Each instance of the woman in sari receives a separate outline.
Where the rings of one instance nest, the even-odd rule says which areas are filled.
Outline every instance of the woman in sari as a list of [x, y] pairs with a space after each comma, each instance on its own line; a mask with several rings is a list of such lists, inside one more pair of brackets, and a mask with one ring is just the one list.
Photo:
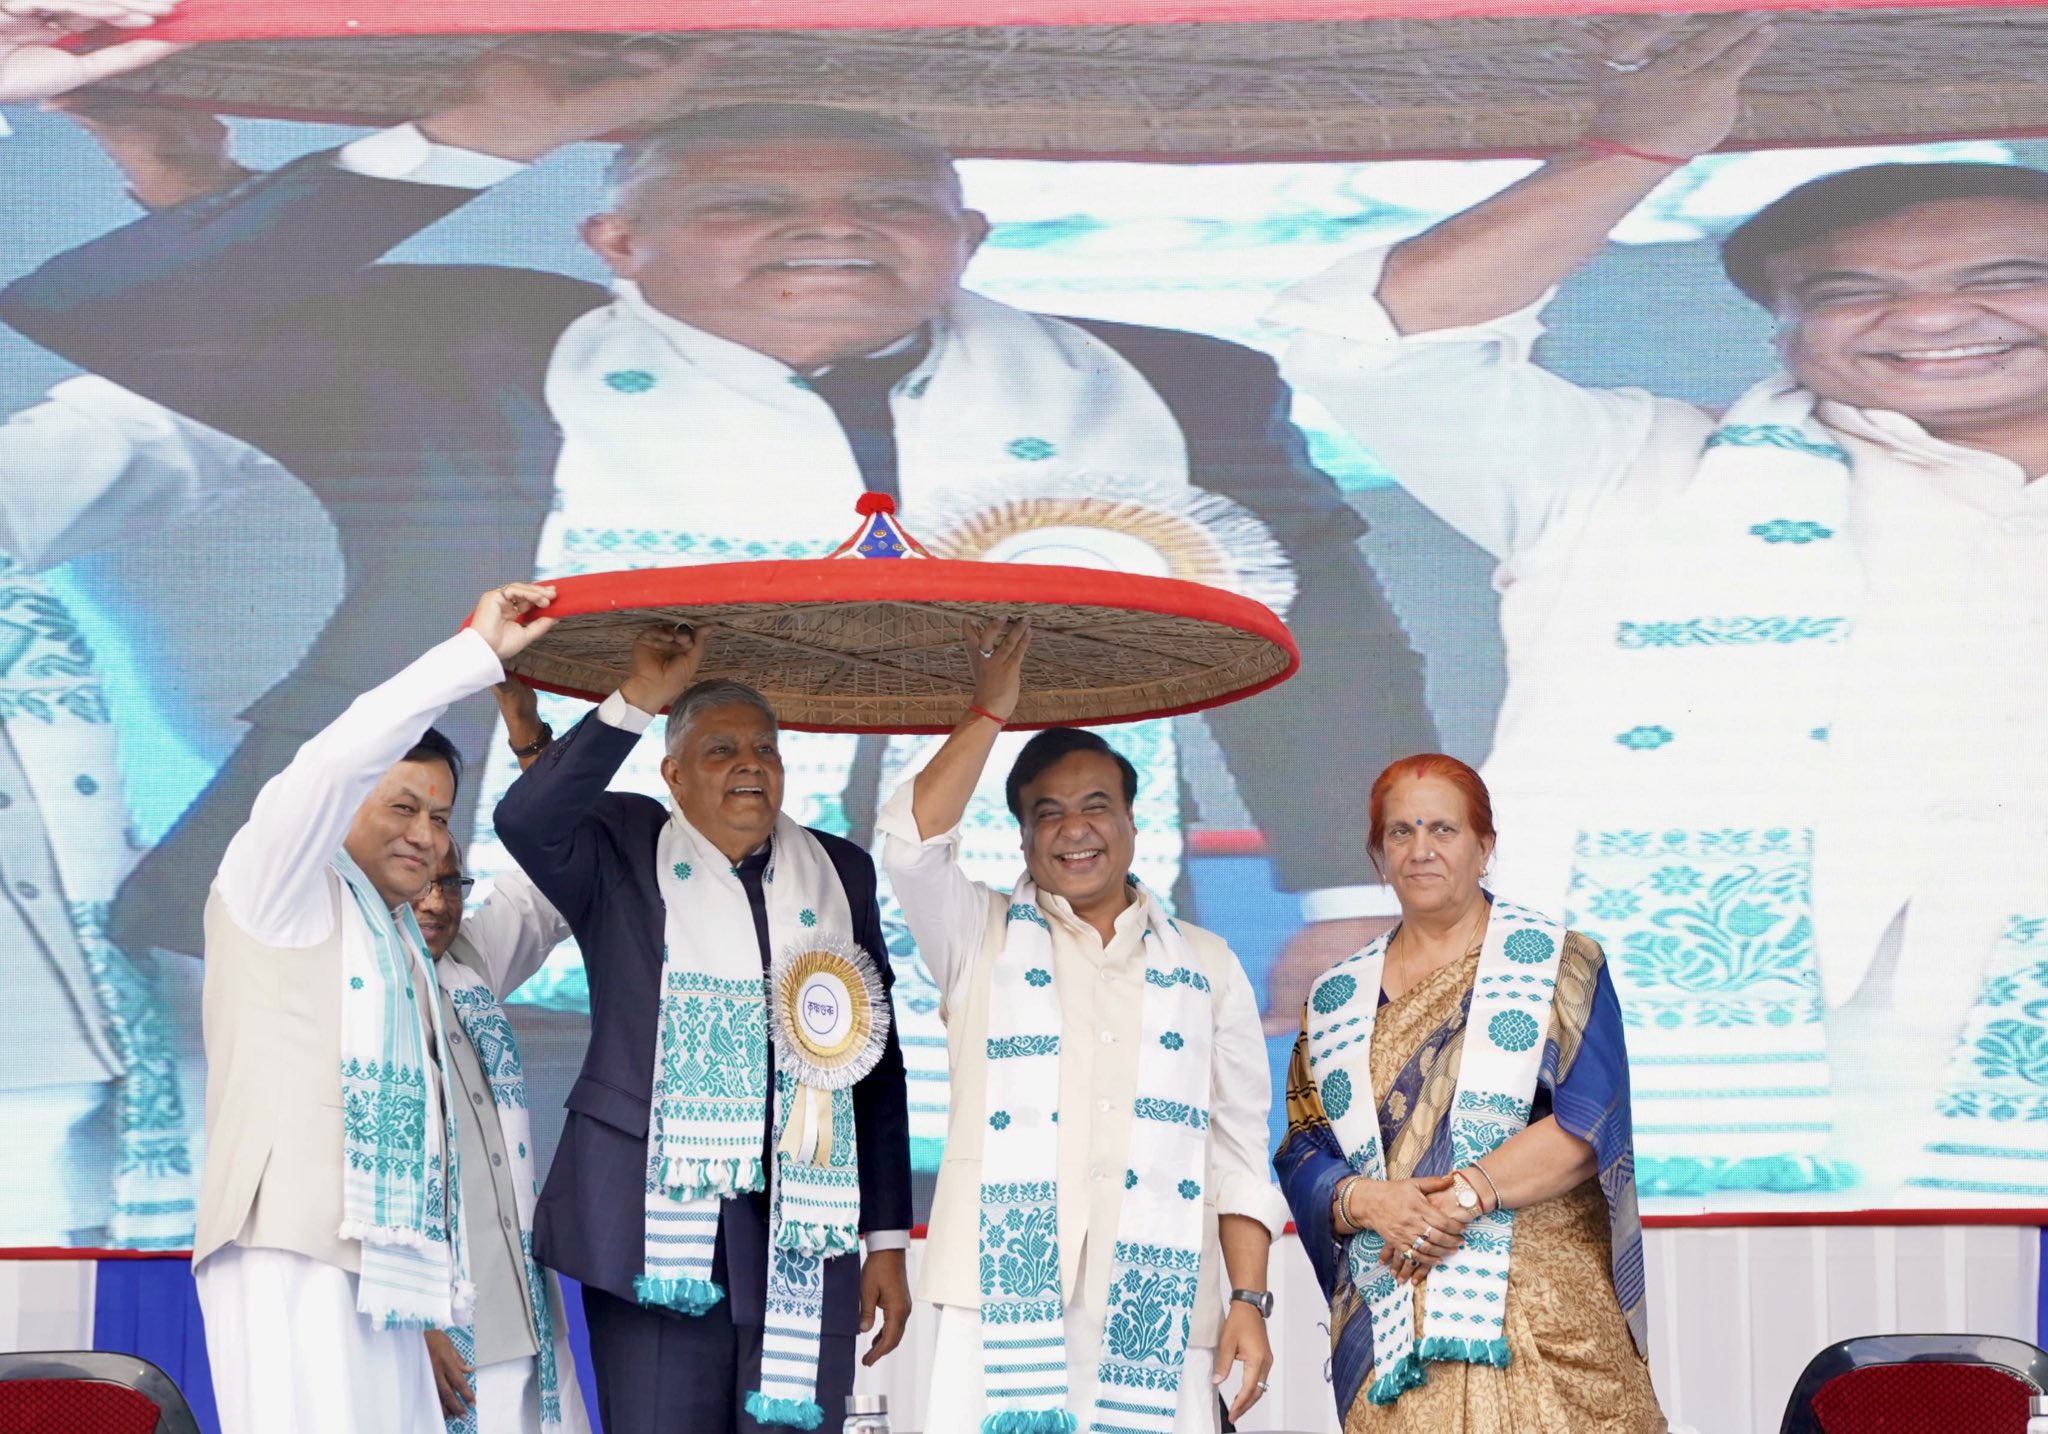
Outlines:
[[1404, 757], [1380, 775], [1371, 793], [1368, 850], [1402, 906], [1399, 926], [1323, 974], [1311, 989], [1288, 1083], [1289, 1131], [1275, 1159], [1283, 1188], [1332, 1310], [1333, 1380], [1345, 1434], [1405, 1430], [1474, 1434], [1654, 1434], [1667, 1428], [1651, 1387], [1622, 1012], [1598, 945], [1536, 913], [1495, 898], [1479, 884], [1496, 840], [1486, 788], [1469, 766], [1443, 755]]

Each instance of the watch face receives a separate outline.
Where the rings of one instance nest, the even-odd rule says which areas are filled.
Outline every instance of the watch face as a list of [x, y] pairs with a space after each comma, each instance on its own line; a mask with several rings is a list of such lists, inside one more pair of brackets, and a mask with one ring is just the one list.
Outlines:
[[1468, 1186], [1461, 1184], [1457, 1188], [1457, 1199], [1460, 1206], [1465, 1209], [1472, 1209], [1477, 1208], [1480, 1202], [1475, 1192]]

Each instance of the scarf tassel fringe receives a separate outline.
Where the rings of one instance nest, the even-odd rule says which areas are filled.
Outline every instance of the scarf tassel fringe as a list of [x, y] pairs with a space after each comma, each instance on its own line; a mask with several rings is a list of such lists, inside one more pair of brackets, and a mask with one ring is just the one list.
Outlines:
[[721, 1160], [694, 1160], [668, 1159], [664, 1164], [663, 1176], [665, 1191], [669, 1198], [685, 1203], [708, 1199], [725, 1199], [741, 1193], [757, 1192], [766, 1188], [763, 1162], [757, 1157]]
[[1434, 1336], [1422, 1340], [1418, 1353], [1422, 1360], [1454, 1361], [1505, 1369], [1511, 1362], [1510, 1350], [1506, 1339], [1481, 1340], [1444, 1336]]
[[725, 1298], [726, 1291], [713, 1281], [682, 1278], [672, 1279], [656, 1279], [642, 1275], [634, 1279], [634, 1292], [638, 1303], [672, 1309], [692, 1317], [705, 1314]]
[[823, 1409], [815, 1402], [770, 1397], [758, 1390], [747, 1395], [745, 1407], [748, 1414], [758, 1422], [810, 1430], [818, 1429], [823, 1421]]
[[1032, 1411], [1011, 1411], [986, 1415], [981, 1424], [981, 1434], [1076, 1434], [1078, 1424], [1075, 1415], [1063, 1409]]
[[347, 1219], [342, 1222], [337, 1231], [338, 1238], [373, 1246], [405, 1248], [422, 1252], [444, 1248], [448, 1245], [445, 1236], [438, 1238], [413, 1227], [374, 1225], [363, 1219]]
[[1412, 1351], [1373, 1380], [1367, 1396], [1370, 1403], [1383, 1406], [1395, 1403], [1401, 1395], [1425, 1383], [1427, 1378], [1422, 1358]]

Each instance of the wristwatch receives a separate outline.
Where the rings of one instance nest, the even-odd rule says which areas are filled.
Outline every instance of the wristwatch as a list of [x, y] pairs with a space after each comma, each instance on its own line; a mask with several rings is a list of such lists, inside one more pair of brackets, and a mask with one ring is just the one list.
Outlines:
[[1269, 1318], [1274, 1304], [1274, 1299], [1271, 1291], [1254, 1291], [1242, 1289], [1232, 1289], [1230, 1296], [1230, 1302], [1242, 1302], [1254, 1307], [1263, 1318]]
[[1455, 1196], [1461, 1210], [1468, 1212], [1478, 1212], [1482, 1206], [1476, 1190], [1461, 1172], [1453, 1172], [1453, 1181]]

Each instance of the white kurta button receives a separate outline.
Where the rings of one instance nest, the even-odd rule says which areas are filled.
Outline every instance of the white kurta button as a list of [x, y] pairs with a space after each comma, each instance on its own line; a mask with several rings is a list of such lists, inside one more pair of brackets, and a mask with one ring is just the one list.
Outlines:
[[1113, 1108], [1112, 1102], [1106, 1099], [1101, 1099], [1096, 1102], [1096, 1108], [1098, 1112], [1105, 1113], [1110, 1112]]
[[1106, 1045], [1114, 1043], [1115, 1039], [1114, 1033], [1108, 1030], [1104, 1030], [1100, 1032], [1100, 1042]]
[[1100, 1166], [1090, 1168], [1090, 1177], [1091, 1181], [1100, 1182], [1104, 1177]]
[[1116, 978], [1116, 973], [1107, 967], [1098, 969], [1101, 980], [1112, 981]]

